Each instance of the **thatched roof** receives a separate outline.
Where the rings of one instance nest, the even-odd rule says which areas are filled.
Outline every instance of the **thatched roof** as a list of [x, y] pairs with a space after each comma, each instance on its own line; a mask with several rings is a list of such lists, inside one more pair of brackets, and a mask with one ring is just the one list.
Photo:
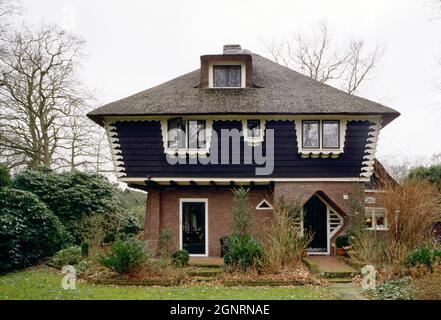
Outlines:
[[241, 89], [206, 89], [199, 88], [200, 76], [200, 70], [196, 70], [157, 86], [120, 100], [105, 105], [89, 113], [88, 117], [101, 125], [104, 116], [166, 115], [223, 114], [324, 114], [383, 115], [384, 126], [399, 115], [398, 111], [360, 97], [350, 95], [342, 91], [312, 79], [261, 56], [256, 54], [251, 54], [253, 66], [253, 87]]

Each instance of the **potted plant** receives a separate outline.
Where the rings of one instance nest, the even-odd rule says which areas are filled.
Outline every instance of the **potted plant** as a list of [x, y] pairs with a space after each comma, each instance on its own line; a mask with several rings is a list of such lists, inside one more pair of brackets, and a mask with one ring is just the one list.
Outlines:
[[344, 235], [337, 237], [336, 242], [336, 255], [341, 256], [346, 256], [346, 249], [349, 245], [349, 241], [348, 236]]

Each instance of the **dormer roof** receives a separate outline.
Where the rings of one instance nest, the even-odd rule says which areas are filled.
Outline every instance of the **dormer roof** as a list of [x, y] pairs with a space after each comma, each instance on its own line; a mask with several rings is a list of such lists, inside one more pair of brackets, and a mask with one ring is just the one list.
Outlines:
[[[100, 125], [105, 116], [140, 116], [163, 115], [198, 115], [202, 114], [211, 115], [237, 114], [270, 115], [334, 115], [381, 115], [383, 119], [383, 127], [401, 114], [395, 110], [375, 102], [345, 92], [310, 78], [261, 56], [236, 47], [228, 49], [222, 55], [205, 55], [201, 57], [201, 68], [154, 87], [117, 101], [105, 105], [89, 113], [88, 117]], [[245, 88], [230, 89], [208, 88], [204, 82], [204, 61], [214, 61], [227, 58], [232, 59], [237, 59], [245, 61], [252, 72], [247, 75], [247, 84]]]

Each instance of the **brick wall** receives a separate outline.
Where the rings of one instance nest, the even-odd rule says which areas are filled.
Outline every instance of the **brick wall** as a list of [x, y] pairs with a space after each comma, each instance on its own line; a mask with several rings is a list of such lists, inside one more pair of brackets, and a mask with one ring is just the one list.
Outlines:
[[[156, 249], [160, 230], [167, 227], [174, 231], [173, 244], [175, 249], [179, 249], [179, 202], [180, 198], [208, 199], [208, 247], [210, 256], [220, 256], [220, 238], [230, 234], [230, 213], [233, 202], [233, 196], [231, 190], [176, 190], [151, 191], [148, 196], [145, 232], [145, 238], [151, 242], [153, 249]], [[253, 232], [260, 235], [272, 219], [272, 210], [255, 210], [256, 206], [264, 199], [268, 200], [271, 204], [282, 195], [287, 199], [300, 199], [305, 202], [318, 191], [322, 191], [341, 209], [347, 214], [349, 210], [349, 201], [344, 199], [344, 195], [355, 194], [356, 184], [351, 182], [291, 182], [287, 183], [276, 183], [272, 194], [263, 189], [252, 189], [249, 196], [249, 206], [252, 211], [253, 219]], [[345, 228], [350, 221], [345, 214]], [[337, 234], [331, 240], [331, 244], [335, 242]], [[333, 248], [330, 253], [333, 254]]]
[[[174, 234], [173, 241], [173, 245], [175, 249], [179, 249], [179, 201], [181, 198], [208, 199], [208, 247], [210, 256], [220, 256], [220, 238], [230, 234], [230, 213], [233, 201], [232, 191], [228, 190], [212, 190], [208, 191], [196, 190], [164, 190], [149, 193], [147, 208], [145, 234], [145, 239], [150, 240], [154, 249], [160, 229], [167, 228], [172, 229]], [[252, 211], [253, 223], [253, 230], [257, 233], [267, 225], [272, 217], [272, 210], [256, 210], [255, 208], [264, 198], [272, 202], [271, 195], [265, 190], [261, 189], [251, 190], [249, 197], [249, 206]], [[160, 216], [159, 225], [156, 224], [158, 215]], [[160, 199], [160, 207], [157, 200]]]

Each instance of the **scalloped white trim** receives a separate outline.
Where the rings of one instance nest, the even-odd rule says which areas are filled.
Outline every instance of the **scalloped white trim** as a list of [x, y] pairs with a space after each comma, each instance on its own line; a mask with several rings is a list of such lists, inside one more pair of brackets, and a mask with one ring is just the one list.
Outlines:
[[116, 143], [119, 142], [118, 135], [117, 137], [117, 132], [112, 132], [112, 130], [116, 130], [116, 127], [112, 125], [115, 122], [109, 122], [105, 121], [105, 127], [107, 134], [108, 140], [110, 147], [112, 160], [114, 167], [115, 174], [119, 179], [128, 175], [124, 172], [124, 167], [123, 156], [118, 154], [117, 153], [118, 150], [116, 149], [120, 147], [120, 144]]
[[374, 124], [369, 127], [370, 133], [369, 131], [367, 142], [365, 149], [366, 154], [363, 159], [366, 160], [362, 162], [361, 174], [359, 176], [369, 178], [373, 175], [375, 159], [377, 145], [378, 143], [379, 135], [382, 125], [382, 121], [381, 119], [374, 122]]

